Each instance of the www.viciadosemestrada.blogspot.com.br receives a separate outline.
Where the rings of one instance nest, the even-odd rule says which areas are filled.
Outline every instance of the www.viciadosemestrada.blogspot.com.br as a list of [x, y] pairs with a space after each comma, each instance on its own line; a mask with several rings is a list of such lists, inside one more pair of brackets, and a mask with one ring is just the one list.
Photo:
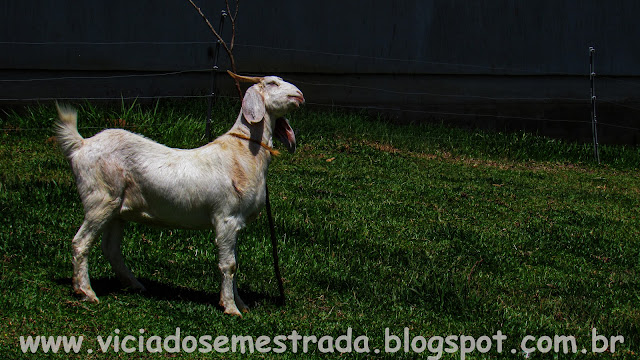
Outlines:
[[465, 359], [467, 355], [493, 353], [500, 354], [504, 352], [531, 354], [535, 352], [572, 354], [583, 353], [615, 353], [624, 342], [624, 336], [620, 335], [608, 337], [598, 333], [596, 328], [591, 329], [586, 347], [579, 347], [575, 336], [568, 335], [537, 336], [527, 335], [516, 341], [517, 346], [507, 349], [506, 343], [510, 339], [499, 330], [495, 334], [476, 337], [463, 335], [434, 336], [428, 337], [412, 334], [407, 327], [395, 333], [386, 327], [382, 333], [382, 346], [374, 347], [368, 335], [354, 335], [352, 328], [348, 328], [345, 333], [336, 337], [328, 335], [301, 335], [296, 329], [287, 335], [263, 336], [233, 335], [229, 336], [223, 335], [216, 336], [206, 335], [197, 336], [183, 334], [178, 326], [173, 334], [164, 337], [148, 334], [144, 329], [140, 329], [137, 334], [122, 334], [117, 328], [108, 336], [97, 336], [93, 344], [98, 343], [96, 348], [88, 346], [84, 336], [20, 336], [19, 345], [22, 353], [110, 353], [181, 353], [283, 353], [287, 352], [298, 353], [411, 353], [427, 355], [428, 359], [439, 359], [445, 354], [458, 354], [461, 359]]

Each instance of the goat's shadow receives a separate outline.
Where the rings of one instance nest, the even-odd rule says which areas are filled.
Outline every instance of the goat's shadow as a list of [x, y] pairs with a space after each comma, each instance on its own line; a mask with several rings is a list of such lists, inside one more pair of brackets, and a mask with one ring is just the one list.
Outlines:
[[[154, 280], [143, 278], [137, 279], [146, 287], [146, 291], [134, 291], [126, 288], [115, 278], [104, 278], [91, 279], [91, 285], [96, 294], [99, 298], [120, 294], [126, 294], [137, 293], [145, 297], [158, 300], [175, 301], [187, 301], [200, 304], [211, 305], [222, 311], [224, 310], [219, 304], [219, 293], [193, 289], [160, 282]], [[278, 297], [239, 288], [239, 293], [246, 305], [252, 308], [259, 304], [267, 302], [281, 306], [282, 304]], [[70, 278], [58, 278], [54, 280], [58, 285], [68, 286], [71, 291], [72, 286], [72, 282]]]

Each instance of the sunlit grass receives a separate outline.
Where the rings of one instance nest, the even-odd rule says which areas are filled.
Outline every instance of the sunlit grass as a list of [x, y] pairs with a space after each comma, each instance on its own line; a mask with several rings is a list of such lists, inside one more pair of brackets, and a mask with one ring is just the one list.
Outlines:
[[[79, 303], [71, 291], [70, 241], [82, 220], [82, 211], [69, 167], [52, 138], [53, 105], [29, 107], [3, 116], [0, 135], [0, 352], [20, 358], [19, 335], [85, 335], [88, 347], [99, 348], [95, 337], [120, 334], [170, 336], [178, 326], [185, 335], [289, 335], [294, 329], [303, 335], [343, 335], [348, 328], [371, 339], [370, 349], [383, 349], [385, 327], [398, 336], [407, 326], [414, 335], [494, 335], [498, 329], [507, 334], [506, 349], [517, 348], [523, 335], [576, 335], [580, 349], [590, 347], [590, 331], [595, 326], [601, 334], [626, 336], [617, 353], [630, 358], [638, 351], [640, 328], [640, 151], [635, 147], [601, 146], [602, 166], [593, 164], [591, 147], [522, 133], [482, 133], [431, 125], [399, 126], [361, 114], [301, 110], [289, 116], [300, 146], [296, 154], [284, 154], [272, 162], [269, 177], [287, 296], [287, 305], [277, 307], [269, 239], [264, 215], [242, 232], [239, 242], [239, 287], [252, 310], [242, 320], [225, 316], [217, 305], [219, 280], [213, 234], [208, 231], [181, 231], [128, 225], [123, 246], [126, 260], [150, 290], [146, 295], [122, 291], [97, 245], [91, 256], [91, 275], [101, 303], [97, 305]], [[123, 127], [170, 146], [187, 148], [203, 145], [205, 104], [175, 102], [149, 105], [126, 104], [110, 107], [79, 104], [79, 132], [88, 137], [107, 127]], [[239, 109], [236, 103], [223, 101], [217, 105], [213, 133], [219, 135], [231, 126]], [[82, 354], [76, 358], [146, 358], [148, 353]], [[266, 357], [293, 358], [297, 355], [289, 352]], [[210, 355], [182, 353], [178, 357], [197, 358]], [[395, 358], [415, 358], [415, 354], [399, 352]], [[488, 353], [493, 359], [519, 355]], [[241, 358], [241, 354], [226, 354], [225, 358]], [[485, 358], [476, 352], [470, 358]], [[457, 353], [442, 358], [460, 358]]]

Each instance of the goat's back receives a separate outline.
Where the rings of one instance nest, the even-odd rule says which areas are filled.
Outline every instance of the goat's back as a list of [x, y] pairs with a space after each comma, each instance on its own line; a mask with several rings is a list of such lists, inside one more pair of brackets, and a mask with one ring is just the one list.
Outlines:
[[228, 175], [233, 173], [230, 169], [237, 167], [236, 156], [215, 142], [196, 149], [174, 149], [153, 141], [143, 136], [119, 129], [107, 129], [84, 141], [83, 146], [74, 153], [71, 163], [82, 199], [91, 199], [92, 192], [108, 190], [109, 196], [121, 204], [118, 210], [120, 216], [131, 221], [152, 223], [158, 225], [176, 227], [198, 228], [211, 226], [211, 212], [222, 206], [238, 207], [238, 199], [234, 194], [234, 178]]

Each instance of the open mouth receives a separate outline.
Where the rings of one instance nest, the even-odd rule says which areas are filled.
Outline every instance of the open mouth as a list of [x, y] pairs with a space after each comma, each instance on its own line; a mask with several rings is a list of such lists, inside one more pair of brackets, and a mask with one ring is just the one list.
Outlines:
[[283, 117], [277, 119], [276, 122], [273, 134], [278, 140], [282, 142], [290, 153], [295, 152], [296, 147], [296, 143], [295, 134], [293, 130], [290, 126], [288, 120]]

